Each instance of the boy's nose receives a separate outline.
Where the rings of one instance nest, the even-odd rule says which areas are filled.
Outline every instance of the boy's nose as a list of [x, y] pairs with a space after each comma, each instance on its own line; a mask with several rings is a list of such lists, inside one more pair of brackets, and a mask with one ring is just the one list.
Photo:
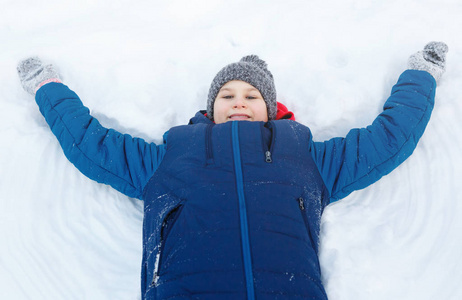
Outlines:
[[240, 107], [246, 107], [246, 103], [244, 99], [245, 98], [239, 97], [237, 97], [235, 102], [234, 105], [235, 108]]

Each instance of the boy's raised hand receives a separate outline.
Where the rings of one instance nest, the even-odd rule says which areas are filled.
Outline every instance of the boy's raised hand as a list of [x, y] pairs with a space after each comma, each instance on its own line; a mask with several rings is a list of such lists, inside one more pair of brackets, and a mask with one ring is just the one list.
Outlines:
[[430, 42], [425, 46], [423, 51], [420, 51], [412, 55], [411, 56], [408, 61], [408, 67], [409, 69], [426, 71], [432, 75], [437, 82], [440, 79], [445, 70], [445, 66], [446, 54], [448, 51], [448, 47], [445, 43], [441, 42]]
[[29, 94], [35, 95], [36, 91], [43, 85], [49, 82], [61, 82], [61, 77], [55, 68], [50, 64], [45, 66], [38, 57], [31, 57], [24, 60], [19, 63], [17, 69], [20, 80], [23, 87]]

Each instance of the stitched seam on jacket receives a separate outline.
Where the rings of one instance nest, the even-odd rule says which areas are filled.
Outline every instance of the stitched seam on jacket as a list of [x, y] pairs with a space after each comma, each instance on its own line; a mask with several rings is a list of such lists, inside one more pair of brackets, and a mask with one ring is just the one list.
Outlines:
[[[332, 194], [332, 198], [337, 199], [336, 196], [337, 194], [342, 193], [352, 185], [363, 179], [365, 177], [369, 176], [369, 174], [373, 172], [380, 166], [386, 163], [394, 158], [401, 153], [402, 148], [407, 145], [412, 135], [412, 132], [406, 139], [405, 141], [396, 153], [392, 156], [386, 160], [380, 163], [375, 165], [371, 170], [359, 178], [346, 185], [339, 191], [333, 195]], [[413, 132], [416, 127], [421, 123], [429, 108], [429, 105], [427, 105], [419, 121], [413, 128], [411, 131]], [[419, 94], [424, 96], [426, 97], [426, 101], [429, 102], [430, 95], [435, 87], [432, 87], [428, 94], [424, 95], [420, 93]]]
[[[87, 156], [85, 152], [79, 147], [80, 143], [74, 143], [76, 148], [83, 154], [86, 159], [103, 170], [112, 175], [122, 180], [128, 184], [131, 187], [137, 191], [136, 196], [136, 198], [140, 198], [139, 189], [135, 187], [135, 186], [125, 179], [116, 174], [115, 173], [108, 170], [102, 166], [93, 161], [89, 156]], [[71, 137], [72, 137], [73, 141], [76, 141], [76, 138], [74, 137], [64, 121], [62, 116], [51, 104], [51, 100], [50, 102], [49, 97], [46, 91], [46, 89], [43, 89], [42, 92], [46, 97], [45, 97], [52, 110], [54, 111], [63, 125], [63, 126]], [[90, 116], [96, 120], [95, 118], [90, 115]], [[74, 99], [76, 98], [71, 98]]]

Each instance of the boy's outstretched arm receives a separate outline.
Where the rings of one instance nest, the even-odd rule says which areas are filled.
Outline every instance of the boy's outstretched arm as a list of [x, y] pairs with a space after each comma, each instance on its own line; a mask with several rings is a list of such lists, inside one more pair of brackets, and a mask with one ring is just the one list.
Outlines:
[[439, 80], [445, 69], [445, 55], [448, 49], [446, 44], [433, 42], [426, 45], [423, 51], [411, 56], [408, 63], [409, 70], [405, 71], [400, 77], [397, 83], [393, 88], [390, 96], [384, 105], [384, 110], [373, 122], [370, 126], [360, 129], [352, 129], [345, 138], [336, 138], [323, 142], [313, 142], [311, 152], [331, 195], [331, 200], [335, 201], [345, 197], [355, 190], [364, 188], [378, 180], [383, 176], [389, 173], [411, 155], [424, 131], [429, 120], [434, 104], [436, 81]]
[[86, 176], [98, 182], [108, 184], [128, 196], [141, 199], [144, 186], [155, 171], [165, 151], [164, 145], [157, 146], [152, 143], [148, 143], [139, 138], [134, 138], [129, 135], [120, 133], [114, 130], [105, 128], [94, 118], [89, 114], [89, 110], [82, 103], [77, 95], [61, 82], [61, 77], [52, 65], [44, 65], [36, 56], [20, 62], [18, 66], [18, 73], [22, 84], [25, 90], [36, 97], [36, 101], [42, 113], [54, 134], [58, 139], [67, 158]]

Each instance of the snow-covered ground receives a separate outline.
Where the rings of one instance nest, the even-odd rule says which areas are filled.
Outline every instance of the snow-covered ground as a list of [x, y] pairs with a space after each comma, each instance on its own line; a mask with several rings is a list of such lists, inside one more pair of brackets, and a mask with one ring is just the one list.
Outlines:
[[413, 155], [395, 171], [372, 186], [328, 207], [323, 217], [320, 257], [325, 285], [330, 299], [462, 299], [462, 202], [462, 193], [459, 189], [462, 176], [462, 34], [462, 2], [458, 0], [334, 0], [316, 1], [264, 0], [244, 1], [214, 0], [124, 1], [2, 0], [0, 14], [0, 234], [0, 299], [136, 299], [140, 297], [139, 278], [141, 253], [142, 203], [85, 178], [65, 158], [57, 142], [41, 116], [32, 97], [22, 90], [16, 72], [17, 61], [35, 54], [58, 66], [67, 84], [80, 95], [84, 102], [104, 125], [153, 141], [160, 141], [163, 133], [172, 126], [186, 123], [196, 110], [203, 109], [210, 82], [220, 68], [249, 54], [257, 54], [266, 61], [274, 75], [280, 101], [294, 111], [299, 121], [311, 127], [316, 140], [345, 135], [349, 128], [367, 126], [378, 113], [411, 54], [421, 49], [429, 40], [445, 41], [449, 46], [446, 72], [438, 87], [436, 104], [431, 122]]

